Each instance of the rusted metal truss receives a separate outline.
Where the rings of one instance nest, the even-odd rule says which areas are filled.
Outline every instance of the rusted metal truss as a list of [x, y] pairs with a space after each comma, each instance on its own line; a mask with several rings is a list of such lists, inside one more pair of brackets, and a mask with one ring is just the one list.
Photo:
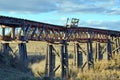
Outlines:
[[[83, 27], [69, 27], [68, 29], [68, 27], [56, 25], [44, 23], [33, 21], [28, 20], [24, 19], [14, 18], [10, 17], [0, 16], [0, 27], [1, 31], [0, 36], [1, 37], [0, 40], [10, 40], [8, 41], [17, 40], [21, 40], [25, 41], [30, 40], [42, 41], [53, 42], [61, 42], [62, 40], [73, 41], [84, 42], [88, 42], [90, 38], [91, 39], [93, 40], [91, 41], [106, 42], [107, 42], [109, 37], [119, 37], [120, 35], [120, 31], [116, 31], [108, 30], [99, 29]], [[10, 29], [8, 30], [5, 29]]]

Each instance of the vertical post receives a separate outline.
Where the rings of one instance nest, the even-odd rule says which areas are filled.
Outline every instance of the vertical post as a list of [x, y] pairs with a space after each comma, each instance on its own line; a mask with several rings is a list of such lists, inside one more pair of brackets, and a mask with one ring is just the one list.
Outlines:
[[53, 52], [53, 46], [51, 45], [49, 45], [49, 49], [48, 60], [48, 69], [49, 67], [48, 72], [48, 76], [49, 76], [51, 80], [53, 80], [53, 79], [55, 75], [54, 69], [55, 67], [55, 54]]
[[61, 49], [61, 72], [62, 70], [61, 74], [62, 78], [63, 78], [67, 77], [64, 75], [66, 75], [66, 71], [64, 67], [64, 46], [62, 44]]
[[77, 61], [78, 63], [77, 65], [80, 69], [82, 67], [83, 63], [83, 56], [81, 51], [78, 51], [78, 56]]
[[21, 40], [26, 41], [26, 35], [27, 31], [25, 29], [25, 25], [23, 25], [22, 28], [21, 39]]
[[76, 60], [77, 56], [77, 48], [76, 44], [78, 43], [74, 43], [74, 66], [78, 67], [76, 66], [77, 64], [77, 60], [76, 62], [77, 58]]
[[68, 79], [68, 71], [69, 73], [68, 64], [68, 52], [67, 45], [68, 45], [66, 40], [63, 40], [61, 47], [61, 68], [62, 72], [61, 73], [62, 79]]
[[10, 50], [9, 43], [6, 43], [2, 44], [2, 55], [3, 53], [5, 60], [5, 62], [8, 66], [10, 63]]
[[96, 49], [95, 60], [96, 62], [98, 59], [99, 49], [98, 42], [96, 42]]
[[15, 38], [15, 28], [12, 28], [12, 34], [11, 36], [14, 40]]
[[81, 67], [83, 64], [83, 56], [81, 51], [80, 50], [78, 42], [76, 45], [75, 43], [75, 65], [77, 68], [81, 68]]
[[89, 39], [87, 44], [88, 56], [88, 69], [94, 68], [94, 61], [93, 56], [92, 45], [92, 41], [93, 40]]
[[[118, 37], [116, 37], [115, 44], [115, 48], [119, 47], [118, 46]], [[118, 54], [119, 50], [118, 52], [118, 48], [115, 53], [116, 54]]]
[[102, 60], [103, 58], [103, 53], [99, 52], [101, 51], [100, 44], [100, 42], [97, 42], [96, 45], [96, 52], [97, 60]]
[[46, 59], [45, 72], [45, 76], [48, 76], [48, 60], [49, 50], [49, 46], [47, 44], [46, 55]]
[[53, 45], [49, 44], [48, 45], [47, 51], [46, 64], [46, 71], [45, 69], [46, 73], [45, 71], [47, 78], [48, 76], [50, 80], [53, 80], [55, 75], [55, 70], [54, 72], [55, 66], [55, 53], [53, 51]]
[[4, 40], [5, 34], [5, 28], [2, 28], [2, 34]]
[[26, 68], [27, 68], [28, 64], [27, 55], [26, 44], [27, 43], [22, 43], [18, 44], [19, 48], [20, 60], [22, 65], [20, 65]]
[[[26, 43], [19, 43], [18, 45], [19, 49], [19, 53], [20, 57], [21, 65], [22, 66], [25, 68], [29, 67], [28, 66], [28, 61], [27, 54]], [[23, 24], [22, 28], [22, 32], [20, 40], [25, 42], [26, 40], [26, 36], [25, 25]]]
[[[118, 46], [120, 46], [120, 38], [118, 36]], [[120, 54], [120, 49], [118, 49], [118, 53]]]
[[112, 57], [112, 48], [110, 39], [108, 39], [107, 47], [108, 59], [109, 61]]
[[2, 44], [3, 48], [3, 52], [6, 56], [7, 53], [8, 56], [9, 52], [9, 43], [4, 43], [6, 44]]
[[[119, 47], [120, 46], [119, 43], [119, 37], [117, 37], [117, 47]], [[119, 48], [117, 51], [118, 55], [119, 53]]]

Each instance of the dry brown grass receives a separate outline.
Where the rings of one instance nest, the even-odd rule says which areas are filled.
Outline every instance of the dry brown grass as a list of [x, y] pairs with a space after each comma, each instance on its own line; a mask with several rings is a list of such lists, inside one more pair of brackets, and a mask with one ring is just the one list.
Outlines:
[[[114, 56], [112, 60], [108, 61], [107, 60], [103, 60], [95, 62], [94, 69], [92, 70], [88, 70], [81, 72], [78, 68], [77, 70], [74, 66], [73, 68], [73, 64], [74, 60], [73, 59], [69, 59], [70, 68], [72, 68], [72, 70], [70, 74], [71, 76], [70, 80], [119, 80], [120, 78], [120, 73], [119, 69], [120, 63], [120, 56], [118, 55], [116, 56]], [[45, 65], [45, 60], [42, 61], [42, 62], [31, 64], [31, 66], [30, 66], [35, 76], [41, 76], [42, 73], [44, 73]], [[35, 52], [39, 51], [44, 53], [41, 53], [45, 55], [46, 51], [46, 48], [47, 44], [45, 43], [41, 44], [43, 43], [39, 43], [40, 45], [41, 46], [42, 44], [42, 47], [39, 47], [39, 49], [37, 48], [31, 48], [34, 46], [27, 45], [31, 47], [28, 48], [28, 51], [35, 51]], [[71, 42], [68, 48], [70, 54], [73, 54], [74, 48], [72, 43]], [[58, 57], [56, 61], [56, 66], [60, 64], [60, 60]], [[61, 69], [60, 71], [60, 69], [56, 72], [56, 76], [60, 76]], [[83, 48], [86, 49], [84, 45], [83, 44]], [[60, 47], [58, 46], [55, 48], [57, 49]], [[38, 43], [34, 43], [34, 45], [38, 44]], [[43, 49], [44, 47], [44, 51]], [[58, 51], [59, 53], [59, 50]]]
[[[74, 60], [72, 59], [73, 58], [69, 59], [69, 66], [70, 64], [69, 68], [71, 69], [70, 74], [71, 77], [70, 80], [120, 80], [120, 55], [114, 55], [112, 60], [108, 61], [107, 60], [103, 60], [95, 62], [94, 69], [90, 70], [86, 70], [82, 72], [81, 73], [80, 69], [75, 68], [73, 65]], [[45, 55], [46, 53], [46, 51], [47, 43], [43, 42], [36, 42], [30, 41], [27, 45], [28, 56], [31, 55]], [[32, 63], [30, 61], [29, 66], [30, 68], [35, 77], [43, 76], [44, 75], [45, 67], [45, 59]], [[70, 54], [74, 54], [73, 51], [74, 53], [74, 48], [73, 43], [70, 43], [68, 49]], [[56, 64], [56, 68], [60, 63], [60, 59], [57, 56]], [[56, 73], [56, 76], [59, 77], [60, 77], [60, 73], [61, 71], [59, 68]], [[56, 48], [58, 52], [60, 52], [59, 49], [59, 45], [55, 45], [55, 49]], [[81, 44], [82, 45], [84, 50], [86, 50], [86, 49], [85, 45]], [[95, 48], [95, 47], [96, 46], [92, 47]]]
[[71, 80], [120, 80], [120, 55], [115, 55], [117, 56], [114, 56], [112, 60], [109, 61], [105, 60], [99, 61], [95, 63], [94, 69], [89, 70], [85, 71], [82, 72], [77, 69], [72, 70]]

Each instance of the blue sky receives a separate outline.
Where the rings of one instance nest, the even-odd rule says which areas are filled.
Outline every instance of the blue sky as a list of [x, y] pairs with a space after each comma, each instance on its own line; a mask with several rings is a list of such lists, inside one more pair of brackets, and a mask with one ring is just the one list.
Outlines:
[[41, 22], [49, 23], [52, 24], [65, 25], [66, 23], [67, 18], [76, 18], [80, 19], [80, 21], [79, 26], [86, 27], [100, 28], [105, 29], [117, 30], [120, 31], [120, 0], [0, 0], [0, 15], [15, 17], [27, 19], [33, 20]]

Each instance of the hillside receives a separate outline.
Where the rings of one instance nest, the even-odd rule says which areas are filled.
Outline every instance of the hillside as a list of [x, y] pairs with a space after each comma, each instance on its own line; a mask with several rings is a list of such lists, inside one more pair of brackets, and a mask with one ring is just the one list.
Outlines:
[[6, 65], [2, 63], [0, 63], [0, 80], [29, 80], [33, 78], [33, 76], [31, 74], [21, 71], [10, 66]]

